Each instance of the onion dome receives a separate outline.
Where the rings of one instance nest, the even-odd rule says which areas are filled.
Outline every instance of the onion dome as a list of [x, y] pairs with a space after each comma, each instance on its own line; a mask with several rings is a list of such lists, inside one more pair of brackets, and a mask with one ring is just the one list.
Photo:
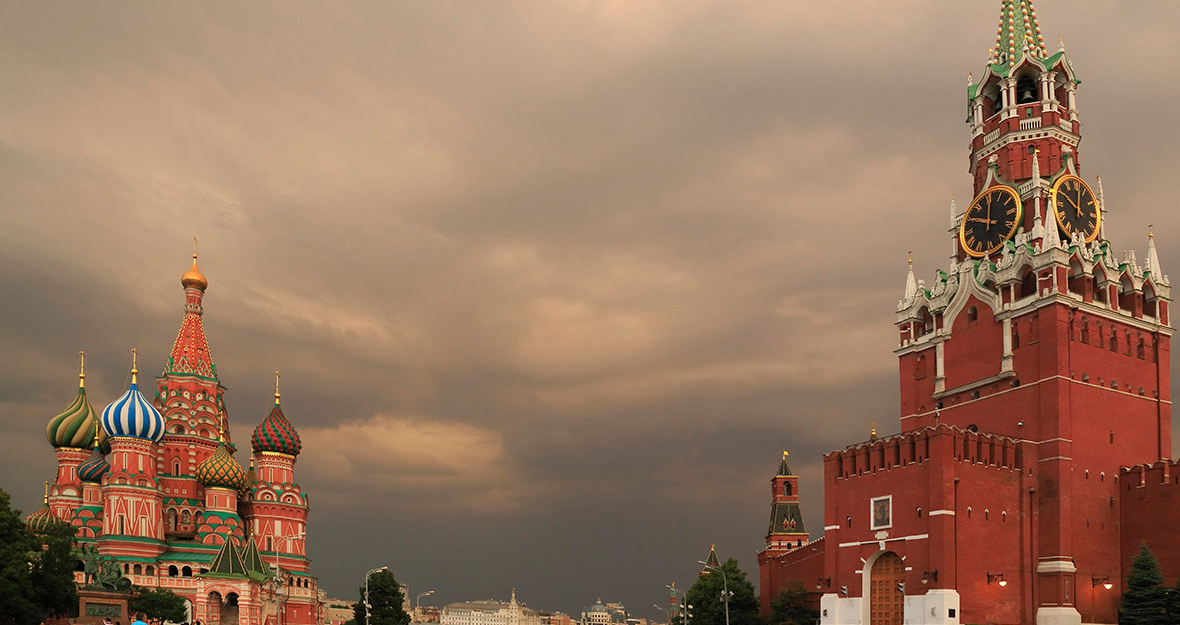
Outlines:
[[82, 482], [95, 483], [100, 483], [102, 478], [110, 469], [110, 465], [100, 453], [94, 453], [92, 457], [79, 465], [77, 469], [77, 475]]
[[132, 437], [150, 440], [158, 443], [164, 436], [165, 425], [162, 416], [138, 390], [136, 360], [137, 352], [133, 349], [132, 379], [129, 389], [121, 396], [105, 408], [102, 413], [102, 428], [109, 437]]
[[265, 419], [256, 427], [251, 438], [252, 446], [255, 452], [273, 452], [296, 456], [301, 452], [301, 441], [297, 432], [285, 416], [281, 408], [278, 381], [280, 375], [276, 372], [275, 405]]
[[214, 454], [199, 464], [196, 470], [196, 477], [205, 487], [220, 487], [242, 491], [246, 486], [246, 472], [232, 457], [224, 438], [224, 427], [223, 425], [218, 447]]
[[37, 534], [46, 534], [57, 526], [61, 525], [62, 521], [52, 512], [48, 505], [48, 482], [45, 482], [45, 494], [43, 500], [43, 507], [26, 517], [25, 522], [28, 528]]
[[191, 268], [181, 276], [181, 283], [184, 288], [196, 288], [202, 291], [206, 291], [208, 284], [208, 280], [198, 268], [197, 263], [196, 239], [194, 238], [193, 262]]
[[48, 441], [55, 448], [66, 447], [88, 449], [94, 446], [96, 442], [98, 415], [91, 405], [86, 395], [84, 384], [84, 352], [80, 352], [82, 360], [79, 377], [78, 394], [65, 410], [49, 421], [46, 431]]

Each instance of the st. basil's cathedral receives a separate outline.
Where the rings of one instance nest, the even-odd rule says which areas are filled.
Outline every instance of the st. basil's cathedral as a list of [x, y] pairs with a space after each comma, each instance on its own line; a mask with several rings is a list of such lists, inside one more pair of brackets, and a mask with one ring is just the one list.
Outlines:
[[1170, 374], [1170, 281], [1163, 272], [1150, 226], [1142, 262], [1133, 251], [1117, 255], [1105, 227], [1110, 214], [1100, 179], [1083, 179], [1078, 88], [1081, 82], [1062, 44], [1049, 52], [1031, 0], [1002, 0], [999, 26], [982, 75], [968, 77], [966, 116], [974, 199], [961, 211], [952, 200], [947, 228], [949, 260], [929, 284], [915, 279], [912, 262], [896, 313], [901, 433], [856, 443], [824, 455], [823, 537], [813, 540], [803, 526], [799, 480], [784, 457], [772, 481], [771, 520], [759, 561], [763, 612], [787, 586], [801, 583], [813, 596], [822, 624], [873, 625], [988, 623], [1008, 625], [1115, 624], [1132, 561], [1144, 543], [1156, 554], [1168, 585], [1180, 577], [1180, 548], [1172, 524], [1180, 515], [1180, 467], [1172, 458]]
[[[85, 385], [84, 354], [75, 399], [47, 425], [48, 442], [55, 448], [58, 468], [56, 479], [47, 485], [45, 506], [26, 519], [35, 532], [61, 522], [74, 525], [83, 555], [112, 569], [121, 586], [168, 589], [188, 600], [191, 620], [213, 625], [309, 625], [320, 622], [317, 582], [305, 553], [309, 499], [295, 480], [294, 466], [302, 445], [298, 434], [282, 411], [277, 372], [273, 407], [255, 428], [250, 439], [252, 452], [247, 470], [235, 459], [224, 393], [203, 327], [203, 299], [209, 282], [199, 269], [194, 251], [192, 267], [180, 277], [184, 295], [184, 318], [152, 397], [146, 397], [139, 387], [137, 357], [133, 349], [129, 388], [99, 413], [93, 409]], [[80, 587], [97, 587], [90, 568], [76, 577]], [[102, 619], [84, 611], [82, 620]]]

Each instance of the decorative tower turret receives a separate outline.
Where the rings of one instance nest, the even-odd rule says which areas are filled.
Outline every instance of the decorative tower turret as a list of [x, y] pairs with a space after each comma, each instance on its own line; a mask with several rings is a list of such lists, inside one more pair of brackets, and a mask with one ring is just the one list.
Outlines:
[[79, 506], [83, 504], [82, 483], [78, 475], [78, 466], [87, 459], [89, 450], [105, 444], [106, 436], [97, 434], [98, 415], [93, 409], [86, 395], [84, 366], [85, 352], [79, 352], [81, 360], [77, 395], [65, 410], [53, 418], [47, 426], [47, 438], [56, 451], [58, 467], [57, 477], [49, 492], [49, 505], [60, 520], [70, 522]]
[[258, 540], [266, 559], [290, 570], [307, 572], [309, 564], [306, 555], [306, 525], [309, 508], [308, 498], [294, 478], [293, 468], [301, 448], [300, 436], [286, 417], [281, 407], [278, 372], [275, 371], [274, 405], [267, 417], [256, 427], [251, 438], [255, 462], [255, 481], [247, 486], [242, 513], [250, 529], [250, 534]]
[[778, 470], [772, 481], [772, 492], [770, 524], [766, 538], [766, 553], [771, 557], [784, 553], [800, 546], [809, 539], [800, 510], [798, 477], [793, 474], [787, 461], [788, 452], [784, 451]]
[[246, 487], [246, 473], [233, 458], [225, 440], [223, 425], [218, 446], [214, 454], [198, 465], [195, 475], [204, 489], [204, 511], [202, 521], [197, 530], [197, 540], [203, 544], [223, 544], [230, 537], [240, 540], [244, 539], [243, 524], [238, 512], [239, 492]]
[[118, 552], [122, 556], [154, 558], [165, 551], [161, 510], [163, 498], [158, 479], [157, 462], [160, 441], [164, 433], [164, 421], [160, 414], [138, 390], [137, 350], [132, 349], [131, 383], [127, 391], [102, 411], [102, 427], [111, 440], [111, 468], [105, 480], [103, 491], [103, 536], [99, 539], [100, 551], [106, 553]]
[[227, 413], [223, 395], [225, 389], [218, 379], [203, 325], [203, 297], [209, 283], [197, 266], [195, 238], [192, 265], [180, 278], [185, 295], [184, 317], [162, 375], [157, 378], [156, 406], [164, 416], [166, 429], [162, 445], [162, 486], [170, 495], [164, 511], [166, 534], [189, 538], [196, 537], [203, 494], [196, 474], [197, 466], [215, 454], [221, 437], [232, 447], [228, 421], [223, 424], [221, 417]]

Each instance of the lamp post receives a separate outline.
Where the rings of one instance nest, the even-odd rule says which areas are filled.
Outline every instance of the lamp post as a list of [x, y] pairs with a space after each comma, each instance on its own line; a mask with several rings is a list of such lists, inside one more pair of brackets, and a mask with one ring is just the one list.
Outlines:
[[369, 625], [371, 605], [369, 598], [369, 581], [372, 574], [379, 572], [388, 570], [388, 566], [383, 566], [376, 569], [372, 569], [366, 573], [364, 603], [365, 601], [365, 625]]
[[428, 591], [423, 592], [416, 595], [414, 612], [415, 610], [415, 617], [419, 617], [420, 607], [420, 601], [422, 597], [431, 595], [436, 591], [432, 589]]
[[671, 619], [669, 610], [656, 604], [652, 604], [655, 608], [665, 613], [666, 617], [668, 621], [669, 625], [671, 625]]
[[[302, 531], [291, 535], [275, 535], [272, 528], [272, 538], [275, 542], [275, 561], [273, 565], [275, 569], [275, 591], [276, 613], [276, 621], [277, 625], [282, 625], [282, 604], [280, 591], [282, 587], [281, 569], [280, 562], [281, 551], [278, 546], [278, 541], [282, 540], [288, 549], [291, 540], [301, 539], [306, 536], [306, 532]], [[287, 594], [289, 599], [290, 593], [290, 587], [288, 586]]]
[[725, 605], [725, 619], [726, 625], [730, 625], [729, 608], [728, 606], [730, 598], [734, 595], [728, 590], [727, 581], [727, 577], [724, 571], [719, 567], [711, 565], [703, 561], [698, 561], [699, 564], [703, 565], [706, 569], [719, 572], [723, 578], [723, 590], [721, 595], [721, 599]]

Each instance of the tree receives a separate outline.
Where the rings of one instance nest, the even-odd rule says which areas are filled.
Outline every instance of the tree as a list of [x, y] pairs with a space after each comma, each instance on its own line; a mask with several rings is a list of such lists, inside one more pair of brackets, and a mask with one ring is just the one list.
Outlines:
[[185, 599], [166, 589], [157, 589], [153, 590], [141, 587], [133, 587], [129, 603], [129, 609], [131, 613], [142, 612], [148, 617], [179, 623], [187, 621]]
[[30, 571], [30, 555], [36, 548], [36, 543], [19, 516], [20, 512], [11, 508], [10, 497], [6, 491], [0, 490], [0, 625], [35, 625], [41, 621], [40, 610], [33, 598], [34, 594]]
[[771, 616], [771, 625], [810, 625], [818, 619], [819, 615], [817, 611], [810, 606], [810, 594], [798, 580], [792, 580], [771, 604], [772, 615]]
[[1146, 544], [1142, 544], [1139, 553], [1134, 560], [1131, 573], [1126, 580], [1127, 591], [1123, 594], [1119, 617], [1119, 625], [1169, 625], [1170, 621], [1167, 612], [1167, 600], [1166, 591], [1162, 585], [1164, 580], [1155, 557]]
[[[371, 575], [368, 581], [369, 614], [371, 618], [371, 625], [407, 625], [411, 619], [410, 615], [404, 610], [403, 604], [404, 598], [400, 587], [392, 573], [386, 570], [382, 570]], [[354, 606], [354, 619], [356, 625], [370, 625], [366, 620], [365, 605], [365, 588], [363, 584], [359, 589], [360, 600]]]
[[43, 549], [34, 553], [35, 561], [30, 571], [30, 579], [34, 589], [34, 600], [44, 617], [77, 617], [78, 601], [74, 577], [78, 559], [74, 549], [75, 526], [63, 522], [52, 527], [43, 537]]
[[731, 595], [729, 603], [729, 625], [758, 625], [758, 600], [753, 587], [742, 570], [738, 566], [736, 559], [730, 558], [720, 566], [724, 576], [718, 571], [703, 573], [687, 592], [685, 602], [693, 607], [692, 625], [726, 625], [725, 604], [721, 599], [726, 584]]

